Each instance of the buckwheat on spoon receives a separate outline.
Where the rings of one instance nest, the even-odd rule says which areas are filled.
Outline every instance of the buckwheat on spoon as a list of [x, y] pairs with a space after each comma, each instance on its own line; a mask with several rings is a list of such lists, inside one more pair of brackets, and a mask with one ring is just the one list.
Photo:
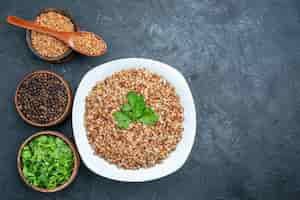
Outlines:
[[23, 28], [43, 33], [48, 34], [62, 41], [74, 50], [84, 55], [89, 56], [99, 56], [104, 54], [107, 50], [107, 45], [105, 41], [99, 36], [94, 33], [90, 32], [81, 31], [77, 32], [60, 32], [44, 27], [41, 26], [29, 21], [25, 20], [22, 19], [15, 16], [8, 16], [7, 18], [7, 22], [13, 25]]

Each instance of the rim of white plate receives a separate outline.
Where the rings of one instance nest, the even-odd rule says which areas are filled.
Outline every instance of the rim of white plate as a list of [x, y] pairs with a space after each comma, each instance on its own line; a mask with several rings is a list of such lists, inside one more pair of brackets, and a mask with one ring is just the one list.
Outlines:
[[[140, 58], [124, 58], [107, 62], [96, 67], [87, 72], [82, 79], [77, 89], [74, 100], [72, 114], [72, 123], [75, 142], [82, 160], [86, 167], [96, 174], [113, 180], [128, 182], [141, 182], [154, 180], [164, 177], [173, 173], [182, 167], [186, 161], [192, 149], [196, 134], [196, 110], [192, 94], [187, 82], [181, 73], [174, 68], [164, 63], [150, 59]], [[126, 69], [130, 69], [132, 68], [144, 68], [160, 75], [165, 79], [168, 80], [175, 89], [180, 98], [182, 106], [184, 107], [184, 120], [183, 124], [184, 128], [182, 140], [178, 143], [177, 147], [162, 163], [146, 169], [130, 170], [121, 169], [99, 157], [93, 154], [93, 150], [88, 142], [84, 125], [85, 99], [88, 94], [98, 81], [100, 81], [108, 77], [114, 73]]]

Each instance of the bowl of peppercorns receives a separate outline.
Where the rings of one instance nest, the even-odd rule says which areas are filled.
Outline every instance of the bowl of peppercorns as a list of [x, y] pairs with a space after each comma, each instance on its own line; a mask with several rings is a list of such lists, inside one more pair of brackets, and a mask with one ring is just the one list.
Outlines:
[[15, 103], [16, 109], [19, 114], [24, 121], [34, 126], [43, 127], [47, 127], [55, 125], [60, 123], [65, 120], [71, 109], [72, 99], [72, 93], [71, 89], [69, 85], [65, 79], [59, 75], [53, 72], [44, 70], [40, 70], [32, 73], [24, 77], [17, 87], [15, 95]]

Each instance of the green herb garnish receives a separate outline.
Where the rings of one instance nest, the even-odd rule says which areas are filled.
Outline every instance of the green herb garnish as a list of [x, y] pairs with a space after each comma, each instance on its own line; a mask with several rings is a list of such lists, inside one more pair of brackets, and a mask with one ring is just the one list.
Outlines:
[[135, 122], [139, 122], [143, 123], [147, 125], [154, 125], [159, 119], [159, 117], [152, 108], [146, 105], [144, 98], [142, 95], [140, 95], [133, 91], [129, 91], [126, 97], [127, 99], [127, 103], [126, 103], [121, 106], [121, 110], [113, 113], [114, 119], [116, 120], [118, 128], [124, 129], [128, 128], [130, 123]]
[[74, 158], [73, 153], [69, 146], [61, 139], [57, 137], [53, 136], [47, 136], [43, 135], [38, 137], [34, 139], [27, 145], [22, 149], [21, 157], [22, 161], [22, 168], [23, 174], [25, 178], [28, 183], [41, 188], [53, 189], [62, 184], [66, 182], [71, 176], [73, 170], [74, 162]]

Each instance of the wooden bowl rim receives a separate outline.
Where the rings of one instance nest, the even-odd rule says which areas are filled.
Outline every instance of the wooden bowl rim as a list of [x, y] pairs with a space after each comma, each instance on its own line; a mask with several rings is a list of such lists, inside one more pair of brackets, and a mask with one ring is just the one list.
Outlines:
[[[29, 48], [33, 53], [35, 55], [41, 59], [51, 62], [58, 63], [64, 62], [70, 60], [73, 56], [72, 54], [76, 53], [71, 49], [71, 48], [63, 54], [59, 56], [55, 57], [47, 57], [40, 54], [33, 48], [31, 38], [31, 32], [30, 30], [26, 30], [26, 41]], [[76, 31], [80, 30], [71, 14], [67, 11], [63, 9], [55, 8], [45, 8], [41, 10], [40, 10], [36, 16], [35, 17], [35, 18], [40, 15], [44, 13], [51, 12], [56, 12], [70, 19], [74, 26], [75, 31]]]
[[[64, 189], [68, 186], [74, 181], [79, 169], [80, 161], [79, 155], [76, 149], [74, 144], [65, 136], [61, 133], [56, 131], [51, 131], [47, 130], [45, 131], [37, 132], [26, 139], [20, 146], [18, 151], [17, 160], [17, 166], [19, 174], [24, 183], [31, 188], [37, 191], [46, 193], [50, 193], [59, 191]], [[26, 181], [26, 179], [23, 174], [22, 169], [21, 152], [25, 145], [26, 145], [35, 138], [42, 135], [51, 135], [57, 137], [58, 137], [64, 141], [71, 149], [73, 153], [74, 157], [74, 165], [72, 174], [70, 178], [63, 184], [53, 189], [49, 189], [37, 187], [30, 184]]]
[[[48, 127], [56, 125], [64, 121], [70, 112], [71, 111], [72, 99], [72, 91], [68, 82], [60, 75], [54, 72], [47, 70], [37, 70], [24, 76], [23, 78], [17, 86], [17, 88], [15, 94], [14, 101], [16, 109], [19, 114], [24, 121], [31, 125], [39, 127]], [[32, 121], [25, 116], [24, 115], [19, 108], [18, 103], [18, 99], [17, 97], [20, 87], [25, 80], [29, 79], [32, 75], [36, 74], [40, 74], [38, 73], [46, 73], [54, 76], [58, 78], [63, 84], [67, 91], [68, 100], [67, 105], [64, 112], [57, 120], [44, 124], [42, 124], [35, 122]]]

